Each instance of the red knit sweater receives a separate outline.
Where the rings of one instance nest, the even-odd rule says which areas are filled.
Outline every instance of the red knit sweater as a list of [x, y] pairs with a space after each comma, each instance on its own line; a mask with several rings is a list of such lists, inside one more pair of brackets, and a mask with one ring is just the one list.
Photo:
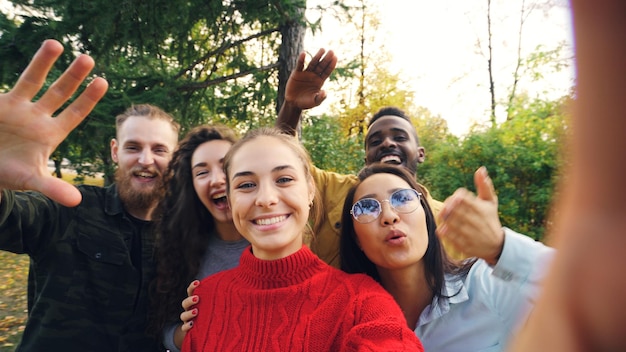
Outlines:
[[412, 330], [408, 328], [405, 318], [395, 301], [381, 286], [368, 276], [360, 274], [347, 274], [326, 264], [305, 246], [301, 250], [285, 258], [271, 261], [260, 260], [253, 256], [249, 248], [243, 251], [239, 267], [204, 278], [194, 292], [201, 297], [197, 306], [199, 312], [193, 327], [187, 334], [183, 343], [182, 351], [349, 351], [423, 351], [423, 347]]

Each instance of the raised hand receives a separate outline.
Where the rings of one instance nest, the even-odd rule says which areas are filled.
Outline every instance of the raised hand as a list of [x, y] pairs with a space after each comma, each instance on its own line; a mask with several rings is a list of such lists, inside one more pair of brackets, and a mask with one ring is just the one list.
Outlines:
[[326, 97], [326, 92], [321, 89], [324, 83], [336, 66], [337, 62], [337, 58], [331, 49], [327, 52], [323, 49], [319, 49], [317, 53], [313, 56], [305, 70], [304, 65], [306, 53], [301, 53], [298, 58], [295, 69], [291, 74], [286, 84], [285, 101], [290, 103], [300, 109], [309, 109], [318, 106]]
[[42, 45], [11, 91], [0, 95], [0, 181], [0, 188], [6, 189], [39, 191], [54, 200], [66, 206], [76, 206], [81, 200], [80, 192], [73, 186], [51, 175], [47, 167], [47, 162], [52, 152], [81, 121], [85, 118], [104, 95], [108, 87], [106, 80], [96, 77], [85, 90], [65, 109], [53, 118], [55, 111], [68, 101], [95, 65], [93, 59], [86, 55], [80, 55], [70, 66], [48, 89], [38, 101], [32, 101], [42, 87], [51, 68], [63, 51], [63, 46], [55, 40], [46, 40]]
[[485, 167], [481, 167], [474, 173], [474, 180], [478, 196], [464, 188], [460, 188], [444, 202], [444, 207], [439, 215], [440, 225], [437, 230], [439, 236], [448, 240], [448, 242], [468, 256], [482, 258], [491, 264], [496, 264], [504, 244], [504, 235], [498, 214], [498, 201], [492, 181], [488, 175]]

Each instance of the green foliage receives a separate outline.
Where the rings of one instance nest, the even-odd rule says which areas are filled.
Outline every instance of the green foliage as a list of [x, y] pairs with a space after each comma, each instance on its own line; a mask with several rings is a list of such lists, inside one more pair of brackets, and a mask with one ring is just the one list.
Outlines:
[[554, 195], [555, 185], [562, 167], [560, 146], [565, 142], [567, 128], [565, 112], [569, 97], [554, 101], [533, 100], [520, 96], [516, 101], [513, 118], [498, 126], [485, 130], [473, 130], [463, 141], [446, 140], [428, 150], [428, 160], [419, 168], [419, 177], [432, 187], [433, 196], [438, 199], [444, 199], [461, 186], [474, 191], [473, 174], [479, 166], [486, 166], [493, 181], [499, 198], [499, 209], [502, 224], [537, 239], [543, 239], [548, 223], [548, 210]]
[[55, 38], [66, 46], [64, 53], [49, 76], [48, 84], [54, 81], [78, 53], [89, 53], [97, 62], [93, 74], [106, 78], [110, 84], [108, 92], [85, 122], [70, 135], [56, 151], [57, 159], [68, 159], [81, 172], [103, 171], [110, 183], [113, 168], [108, 151], [109, 142], [114, 135], [114, 117], [132, 104], [151, 103], [173, 114], [181, 123], [183, 133], [193, 126], [214, 121], [223, 122], [243, 130], [260, 125], [273, 124], [276, 108], [279, 70], [287, 69], [285, 62], [295, 62], [295, 57], [279, 57], [280, 45], [296, 45], [281, 36], [281, 31], [291, 26], [307, 26], [303, 16], [306, 0], [280, 0], [265, 2], [253, 0], [236, 1], [168, 0], [143, 1], [137, 0], [38, 0], [34, 1], [14, 0], [8, 3], [15, 7], [0, 14], [0, 87], [11, 87], [44, 39]]
[[334, 118], [325, 115], [320, 117], [309, 117], [303, 120], [303, 129], [302, 142], [309, 152], [314, 163], [317, 167], [326, 170], [344, 174], [356, 174], [364, 165], [365, 156], [364, 154], [363, 141], [355, 137], [346, 138], [341, 129], [339, 122]]
[[[306, 24], [317, 30], [321, 22], [306, 23], [302, 15], [306, 1], [281, 0], [261, 2], [254, 0], [232, 1], [170, 0], [143, 1], [95, 0], [13, 0], [16, 9], [0, 15], [0, 90], [12, 86], [44, 38], [56, 38], [67, 47], [49, 76], [48, 85], [63, 72], [78, 52], [90, 53], [96, 60], [95, 74], [105, 77], [110, 83], [110, 90], [86, 120], [74, 130], [52, 155], [57, 161], [68, 159], [82, 175], [105, 174], [106, 183], [111, 182], [114, 166], [110, 159], [109, 142], [114, 136], [114, 118], [132, 103], [153, 103], [172, 113], [182, 125], [182, 135], [191, 127], [205, 123], [220, 123], [233, 127], [241, 133], [259, 126], [274, 125], [279, 72], [288, 58], [279, 59], [280, 45], [291, 45], [281, 34], [286, 26]], [[413, 93], [401, 88], [406, 86], [401, 73], [389, 72], [386, 52], [370, 42], [376, 35], [376, 21], [365, 1], [356, 1], [354, 7], [338, 0], [331, 7], [314, 10], [351, 20], [357, 29], [358, 38], [347, 38], [346, 64], [337, 68], [331, 77], [343, 93], [339, 105], [330, 108], [336, 119], [327, 116], [304, 118], [303, 141], [318, 167], [343, 173], [355, 173], [363, 166], [364, 154], [362, 141], [368, 117], [383, 106], [398, 106], [412, 116], [422, 144], [427, 150], [426, 162], [419, 167], [418, 178], [432, 191], [435, 198], [443, 200], [459, 187], [474, 189], [472, 173], [482, 164], [487, 167], [497, 188], [502, 224], [541, 239], [546, 227], [546, 215], [560, 167], [559, 148], [567, 133], [564, 111], [568, 97], [555, 101], [536, 99], [517, 93], [507, 104], [507, 122], [486, 130], [475, 128], [463, 140], [451, 135], [444, 120], [423, 108], [413, 106]], [[561, 46], [551, 51], [539, 47], [523, 64], [524, 74], [540, 80], [546, 69], [561, 70], [564, 64], [558, 61]]]

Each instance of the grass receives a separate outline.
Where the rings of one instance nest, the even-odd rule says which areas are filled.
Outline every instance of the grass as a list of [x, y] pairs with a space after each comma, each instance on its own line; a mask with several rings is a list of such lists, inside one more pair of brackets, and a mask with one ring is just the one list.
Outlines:
[[[29, 263], [29, 257], [26, 255], [19, 255], [3, 251], [0, 251], [0, 352], [13, 352], [20, 340], [24, 329], [27, 317], [27, 283]], [[88, 178], [82, 183], [86, 184], [99, 185], [103, 184], [102, 178]], [[73, 184], [74, 175], [65, 173], [63, 179]]]
[[14, 351], [20, 339], [25, 326], [27, 315], [27, 309], [26, 288], [29, 264], [29, 257], [26, 255], [18, 255], [4, 251], [0, 251], [0, 341], [0, 351]]

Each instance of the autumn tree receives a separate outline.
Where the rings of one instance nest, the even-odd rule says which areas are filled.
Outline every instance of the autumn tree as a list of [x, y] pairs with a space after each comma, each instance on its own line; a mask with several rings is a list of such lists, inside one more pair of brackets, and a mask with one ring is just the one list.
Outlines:
[[353, 30], [339, 42], [342, 47], [342, 56], [341, 67], [336, 70], [340, 73], [335, 78], [333, 90], [339, 95], [338, 102], [331, 107], [332, 115], [337, 117], [345, 136], [351, 138], [356, 136], [361, 142], [365, 133], [369, 117], [379, 109], [386, 106], [395, 106], [405, 110], [412, 109], [414, 104], [414, 93], [406, 88], [408, 84], [404, 79], [400, 70], [394, 72], [389, 66], [391, 59], [384, 46], [383, 39], [380, 35], [380, 24], [376, 15], [378, 10], [374, 1], [359, 0], [351, 3], [351, 11], [352, 15], [349, 22]]

